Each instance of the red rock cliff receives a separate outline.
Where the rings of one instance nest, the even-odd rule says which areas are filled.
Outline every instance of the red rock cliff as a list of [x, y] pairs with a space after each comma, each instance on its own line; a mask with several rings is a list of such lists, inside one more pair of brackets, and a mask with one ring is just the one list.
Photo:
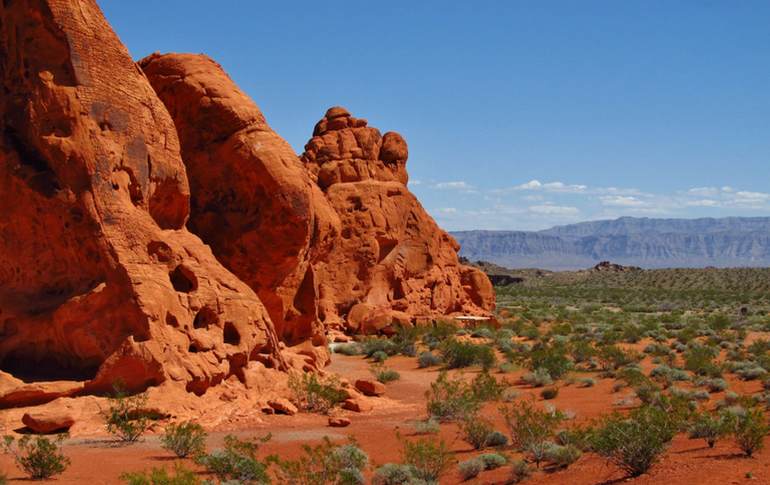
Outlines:
[[21, 0], [5, 4], [0, 13], [0, 73], [4, 89], [0, 101], [2, 136], [0, 140], [0, 312], [0, 368], [27, 379], [60, 377], [90, 379], [85, 390], [107, 390], [118, 377], [132, 390], [173, 379], [197, 394], [238, 371], [252, 358], [273, 366], [282, 366], [276, 333], [264, 308], [253, 291], [219, 263], [206, 245], [184, 228], [189, 212], [189, 189], [175, 128], [168, 112], [103, 17], [94, 0]]
[[334, 107], [318, 122], [301, 158], [341, 220], [341, 236], [328, 256], [315, 267], [320, 290], [322, 316], [327, 324], [346, 323], [349, 328], [366, 332], [377, 330], [395, 321], [411, 321], [460, 313], [485, 315], [494, 308], [494, 294], [491, 283], [481, 271], [460, 264], [457, 255], [459, 247], [454, 239], [438, 227], [406, 185], [408, 178], [405, 166], [408, 155], [407, 143], [398, 133], [389, 132], [382, 135], [365, 120], [352, 117], [344, 108]]

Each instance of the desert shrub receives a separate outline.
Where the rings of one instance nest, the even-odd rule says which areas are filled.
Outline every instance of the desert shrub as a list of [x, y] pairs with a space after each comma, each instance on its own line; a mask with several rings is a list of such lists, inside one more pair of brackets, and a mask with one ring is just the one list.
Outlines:
[[591, 387], [595, 386], [596, 382], [594, 378], [580, 378], [578, 381], [580, 387]]
[[502, 447], [508, 445], [508, 439], [506, 435], [498, 431], [492, 431], [487, 438], [487, 447]]
[[770, 431], [766, 418], [763, 411], [756, 407], [751, 407], [746, 409], [741, 413], [736, 413], [731, 416], [724, 416], [728, 421], [736, 443], [746, 456], [751, 457], [757, 451], [761, 450], [764, 445], [764, 438]]
[[396, 353], [410, 357], [416, 356], [417, 346], [417, 341], [423, 331], [420, 327], [405, 326], [398, 326], [398, 332], [390, 338], [395, 347]]
[[201, 481], [196, 474], [196, 473], [177, 464], [172, 475], [169, 471], [163, 468], [154, 468], [149, 471], [129, 473], [125, 473], [120, 476], [120, 479], [130, 485], [200, 485]]
[[434, 322], [434, 325], [428, 329], [422, 337], [422, 342], [431, 350], [436, 349], [441, 343], [455, 335], [458, 329], [457, 325], [452, 322], [442, 321]]
[[704, 384], [708, 391], [712, 393], [720, 392], [726, 390], [728, 386], [727, 382], [721, 378], [715, 378], [711, 379], [708, 379]]
[[494, 339], [495, 337], [495, 331], [487, 326], [481, 326], [472, 330], [471, 337], [475, 338]]
[[541, 391], [540, 394], [543, 399], [548, 400], [554, 399], [558, 394], [558, 388], [554, 387], [549, 387], [551, 388], [546, 388]]
[[274, 455], [269, 458], [270, 462], [276, 464], [277, 468], [275, 473], [278, 480], [291, 484], [312, 484], [363, 485], [364, 481], [362, 472], [368, 464], [368, 456], [354, 442], [344, 445], [335, 445], [326, 436], [322, 443], [314, 447], [303, 445], [303, 455], [295, 460], [283, 460]]
[[415, 470], [411, 465], [395, 464], [389, 463], [382, 466], [376, 470], [372, 480], [373, 485], [410, 485], [417, 484], [418, 480], [415, 475]]
[[518, 370], [519, 366], [511, 362], [503, 362], [499, 364], [498, 369], [500, 373], [510, 373], [514, 372]]
[[339, 345], [334, 348], [334, 352], [340, 354], [344, 355], [351, 356], [359, 355], [363, 353], [363, 349], [361, 345], [354, 342], [344, 343]]
[[425, 351], [420, 354], [418, 358], [418, 368], [425, 368], [440, 365], [443, 361], [441, 357], [429, 351]]
[[485, 469], [484, 462], [478, 458], [473, 458], [460, 462], [458, 465], [461, 478], [465, 481], [469, 480], [478, 476]]
[[403, 441], [402, 459], [404, 463], [413, 467], [414, 475], [417, 479], [428, 481], [438, 481], [440, 477], [448, 468], [451, 464], [453, 459], [453, 455], [449, 448], [443, 440], [439, 441], [423, 439], [412, 441]]
[[714, 377], [721, 377], [721, 370], [718, 365], [714, 362], [717, 352], [714, 348], [700, 345], [696, 345], [688, 349], [684, 354], [685, 369], [686, 369], [698, 375]]
[[189, 421], [177, 424], [169, 424], [165, 429], [164, 435], [161, 438], [162, 447], [173, 452], [177, 457], [184, 458], [190, 456], [198, 456], [205, 453], [205, 445], [207, 434], [201, 425]]
[[433, 417], [426, 420], [414, 423], [413, 427], [415, 434], [422, 435], [431, 434], [435, 434], [439, 433], [440, 429], [440, 424], [438, 420]]
[[583, 426], [574, 426], [568, 429], [560, 430], [556, 435], [556, 443], [565, 446], [571, 445], [576, 447], [582, 451], [591, 451], [593, 437], [596, 429], [588, 424]]
[[539, 344], [533, 348], [528, 357], [529, 361], [528, 366], [530, 370], [535, 371], [544, 369], [552, 379], [559, 379], [567, 372], [573, 368], [573, 364], [566, 354], [566, 348], [562, 345], [553, 345]]
[[219, 480], [224, 481], [232, 480], [238, 483], [259, 485], [271, 483], [267, 471], [268, 465], [257, 458], [258, 447], [270, 439], [270, 435], [252, 440], [242, 440], [232, 435], [227, 435], [224, 439], [224, 448], [215, 450], [211, 453], [197, 457], [196, 462], [206, 468], [208, 472], [216, 475]]
[[522, 460], [514, 460], [512, 463], [508, 483], [515, 484], [519, 483], [525, 480], [530, 477], [532, 472], [529, 466], [526, 461]]
[[487, 371], [481, 371], [473, 380], [470, 385], [471, 392], [476, 399], [483, 402], [495, 400], [499, 398], [502, 393], [503, 388], [491, 374]]
[[460, 424], [460, 430], [463, 436], [463, 440], [470, 444], [477, 450], [482, 450], [488, 446], [490, 436], [494, 430], [492, 423], [488, 420], [474, 413], [464, 416]]
[[581, 449], [573, 445], [560, 445], [551, 443], [546, 449], [544, 457], [544, 461], [552, 465], [557, 468], [566, 468], [579, 459], [582, 455]]
[[371, 357], [372, 360], [377, 363], [381, 363], [385, 361], [389, 357], [388, 354], [383, 351], [377, 351], [372, 354]]
[[490, 470], [499, 468], [507, 464], [508, 460], [505, 456], [497, 453], [485, 453], [478, 456], [478, 457], [484, 464], [484, 470]]
[[511, 437], [511, 442], [515, 448], [529, 454], [538, 466], [543, 459], [549, 442], [559, 424], [564, 420], [564, 416], [558, 412], [550, 412], [538, 409], [529, 402], [523, 402], [516, 405], [502, 407], [501, 411], [508, 427]]
[[754, 380], [762, 378], [767, 375], [767, 371], [763, 368], [757, 365], [741, 368], [735, 371], [735, 374], [739, 376], [743, 380]]
[[502, 391], [500, 398], [503, 402], [511, 402], [515, 400], [521, 396], [521, 391], [511, 387], [512, 388], [507, 388]]
[[25, 435], [17, 441], [11, 436], [5, 436], [3, 444], [5, 452], [11, 455], [19, 468], [34, 480], [47, 479], [64, 472], [70, 463], [70, 459], [62, 453], [62, 442], [67, 438], [67, 434], [61, 434], [52, 440], [46, 437]]
[[101, 412], [107, 426], [107, 431], [124, 443], [134, 443], [144, 434], [151, 424], [150, 416], [145, 409], [148, 398], [146, 393], [131, 395], [118, 383], [114, 385], [114, 392], [108, 399], [108, 410]]
[[631, 364], [640, 360], [640, 356], [636, 353], [631, 351], [626, 351], [615, 345], [607, 345], [601, 347], [598, 351], [598, 357], [604, 369], [615, 370], [627, 365]]
[[373, 337], [368, 337], [360, 342], [362, 352], [366, 357], [373, 358], [375, 354], [380, 352], [385, 354], [385, 359], [389, 356], [396, 355], [398, 352], [398, 347], [396, 343], [387, 338]]
[[697, 415], [690, 426], [689, 431], [689, 439], [704, 439], [709, 447], [713, 448], [717, 441], [724, 436], [730, 431], [728, 421], [722, 416], [706, 412]]
[[553, 381], [547, 369], [543, 368], [539, 368], [531, 372], [523, 375], [521, 379], [525, 383], [534, 387], [541, 387], [551, 385]]
[[345, 400], [345, 393], [340, 389], [338, 380], [333, 376], [319, 377], [316, 373], [308, 372], [310, 373], [292, 374], [289, 378], [289, 387], [293, 397], [293, 401], [301, 408], [309, 412], [314, 412], [327, 413], [338, 404]]
[[396, 371], [392, 369], [385, 368], [383, 364], [375, 364], [370, 367], [370, 371], [378, 382], [385, 384], [395, 381], [400, 379], [400, 374]]
[[490, 369], [495, 365], [496, 359], [493, 348], [487, 345], [482, 345], [450, 339], [446, 341], [442, 344], [441, 351], [443, 360], [449, 369], [468, 367], [474, 365], [478, 365], [485, 369]]
[[650, 406], [644, 406], [633, 411], [629, 417], [616, 413], [604, 418], [602, 424], [596, 429], [592, 442], [592, 449], [626, 472], [630, 476], [637, 476], [646, 472], [659, 458], [668, 446], [676, 432], [676, 427], [666, 412], [656, 407]]
[[575, 363], [579, 363], [588, 362], [592, 357], [596, 356], [596, 349], [589, 341], [583, 340], [578, 340], [572, 342], [569, 348], [569, 353]]
[[436, 381], [431, 384], [430, 390], [426, 392], [427, 403], [426, 405], [429, 416], [434, 417], [440, 421], [452, 421], [473, 413], [479, 409], [480, 403], [474, 394], [470, 386], [464, 382], [461, 378], [450, 378], [446, 372], [442, 371], [439, 375]]

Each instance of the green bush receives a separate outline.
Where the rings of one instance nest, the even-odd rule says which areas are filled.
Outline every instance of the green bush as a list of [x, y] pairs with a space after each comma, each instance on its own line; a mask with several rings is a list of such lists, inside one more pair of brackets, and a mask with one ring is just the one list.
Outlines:
[[558, 388], [552, 387], [551, 388], [547, 388], [543, 389], [540, 393], [541, 397], [545, 400], [550, 400], [556, 398], [558, 394]]
[[371, 357], [372, 360], [377, 363], [381, 363], [385, 361], [389, 357], [388, 354], [383, 351], [377, 351], [372, 354]]
[[689, 439], [704, 439], [709, 447], [713, 448], [718, 440], [730, 432], [729, 424], [723, 416], [705, 412], [696, 416], [689, 428]]
[[435, 434], [439, 433], [440, 429], [440, 423], [436, 418], [432, 417], [426, 420], [416, 422], [413, 426], [415, 434], [422, 435], [431, 434]]
[[205, 446], [207, 434], [200, 424], [189, 421], [177, 424], [170, 424], [165, 428], [165, 432], [161, 439], [162, 447], [174, 453], [177, 457], [184, 458], [190, 456], [198, 456], [205, 453]]
[[363, 354], [367, 357], [372, 358], [376, 354], [381, 352], [381, 353], [385, 354], [385, 359], [388, 356], [396, 355], [399, 349], [396, 343], [387, 338], [374, 337], [370, 337], [359, 342]]
[[543, 368], [538, 368], [533, 372], [525, 374], [521, 378], [523, 382], [534, 387], [541, 387], [551, 385], [553, 381], [547, 369]]
[[440, 421], [451, 421], [459, 419], [475, 412], [480, 408], [480, 403], [470, 386], [464, 382], [461, 378], [450, 378], [446, 371], [442, 371], [439, 375], [436, 381], [431, 384], [430, 390], [426, 392], [427, 404], [427, 411], [429, 416], [434, 417]]
[[665, 411], [659, 408], [651, 406], [644, 406], [633, 411], [629, 417], [616, 413], [604, 418], [602, 424], [596, 429], [592, 442], [592, 449], [626, 472], [630, 476], [637, 476], [646, 472], [659, 458], [666, 449], [676, 433], [676, 425]]
[[538, 344], [532, 350], [529, 355], [529, 361], [528, 366], [530, 370], [535, 371], [544, 369], [552, 379], [559, 379], [567, 372], [573, 368], [573, 362], [566, 356], [567, 350], [563, 345], [556, 345]]
[[698, 375], [713, 377], [721, 377], [721, 370], [714, 360], [718, 352], [714, 348], [705, 346], [697, 345], [688, 349], [684, 354], [685, 369], [686, 369]]
[[529, 478], [532, 472], [529, 466], [526, 461], [522, 460], [515, 460], [512, 462], [510, 475], [507, 483], [515, 484], [519, 483]]
[[370, 371], [378, 382], [385, 384], [395, 381], [400, 379], [400, 374], [396, 371], [392, 369], [385, 368], [383, 364], [374, 364], [370, 367]]
[[363, 353], [363, 349], [361, 345], [355, 342], [351, 342], [338, 345], [334, 348], [334, 353], [351, 356], [359, 355]]
[[395, 464], [390, 463], [382, 466], [376, 470], [372, 480], [373, 485], [416, 485], [418, 482], [414, 469], [411, 465]]
[[760, 409], [755, 407], [751, 407], [744, 410], [744, 412], [733, 415], [732, 418], [726, 417], [730, 424], [732, 433], [736, 443], [746, 456], [751, 457], [757, 451], [761, 450], [764, 446], [764, 438], [770, 431], [764, 412]]
[[120, 479], [130, 485], [200, 485], [201, 481], [194, 472], [181, 466], [177, 465], [172, 476], [165, 468], [154, 468], [150, 471], [130, 473], [125, 473], [120, 476]]
[[474, 413], [464, 417], [460, 424], [460, 431], [462, 432], [463, 440], [472, 445], [477, 450], [482, 450], [488, 446], [490, 437], [494, 430], [492, 423], [488, 420]]
[[500, 454], [496, 453], [485, 453], [478, 456], [478, 457], [484, 464], [484, 470], [490, 470], [499, 468], [505, 465], [508, 461], [506, 457]]
[[446, 471], [453, 461], [453, 454], [443, 440], [439, 441], [423, 439], [412, 441], [403, 441], [403, 445], [402, 458], [404, 463], [413, 467], [414, 475], [417, 479], [434, 482], [438, 481], [441, 475]]
[[470, 385], [471, 392], [476, 399], [482, 402], [497, 400], [502, 395], [503, 388], [489, 372], [485, 370], [478, 374], [473, 380]]
[[362, 472], [368, 464], [368, 456], [354, 442], [339, 446], [332, 443], [329, 439], [325, 437], [323, 443], [314, 447], [303, 445], [303, 455], [295, 460], [284, 460], [274, 455], [269, 458], [270, 462], [277, 464], [276, 478], [286, 483], [293, 484], [314, 484], [363, 485], [364, 481]]
[[582, 455], [581, 449], [573, 445], [566, 445], [550, 444], [546, 449], [544, 459], [544, 461], [550, 464], [556, 468], [566, 468], [579, 459]]
[[524, 401], [518, 404], [500, 408], [510, 432], [512, 445], [518, 450], [529, 454], [538, 467], [545, 456], [549, 442], [559, 424], [564, 420], [564, 416], [558, 412], [550, 412], [538, 409], [532, 403]]
[[145, 409], [148, 398], [146, 393], [130, 395], [124, 390], [120, 384], [114, 384], [114, 394], [108, 399], [109, 405], [107, 410], [102, 414], [107, 426], [107, 431], [125, 443], [135, 443], [146, 431], [150, 425], [150, 416]]
[[311, 412], [327, 413], [337, 405], [345, 400], [345, 393], [339, 387], [339, 383], [336, 377], [332, 376], [320, 377], [315, 373], [309, 372], [310, 373], [292, 374], [289, 378], [289, 387], [292, 393], [294, 402], [302, 409]]
[[484, 462], [478, 458], [473, 458], [460, 462], [458, 465], [461, 478], [465, 481], [469, 480], [478, 476], [485, 469]]
[[498, 431], [493, 431], [487, 438], [487, 447], [502, 447], [508, 445], [508, 439], [506, 435]]
[[196, 462], [206, 468], [208, 472], [216, 475], [219, 480], [224, 481], [231, 480], [246, 484], [262, 485], [271, 483], [270, 478], [267, 472], [268, 465], [257, 458], [258, 446], [270, 440], [270, 435], [252, 440], [241, 440], [231, 434], [224, 437], [224, 448], [216, 450], [209, 454], [197, 457]]
[[60, 433], [53, 441], [46, 437], [25, 435], [17, 441], [11, 436], [4, 436], [4, 450], [13, 457], [18, 467], [34, 480], [47, 479], [64, 472], [70, 463], [70, 459], [62, 453], [62, 442], [69, 436]]
[[425, 351], [420, 354], [418, 358], [418, 368], [424, 368], [436, 366], [444, 362], [440, 356], [428, 351]]
[[489, 369], [495, 366], [496, 360], [493, 348], [487, 345], [481, 345], [468, 342], [460, 341], [453, 339], [449, 339], [442, 344], [441, 349], [442, 358], [448, 368], [451, 369], [468, 367], [474, 365], [478, 365], [485, 369]]

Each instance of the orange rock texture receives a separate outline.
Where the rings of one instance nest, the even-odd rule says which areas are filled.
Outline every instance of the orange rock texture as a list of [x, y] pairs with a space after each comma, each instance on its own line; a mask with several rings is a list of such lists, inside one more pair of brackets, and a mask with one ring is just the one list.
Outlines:
[[332, 327], [353, 332], [392, 332], [394, 323], [412, 324], [450, 314], [488, 315], [495, 303], [491, 285], [483, 272], [458, 264], [457, 243], [436, 225], [407, 188], [407, 144], [398, 133], [381, 133], [337, 106], [318, 123], [301, 157], [269, 127], [262, 113], [215, 62], [204, 56], [184, 54], [153, 55], [135, 64], [92, 0], [16, 0], [0, 9], [0, 68], [2, 76], [0, 158], [0, 337], [0, 407], [38, 404], [60, 397], [108, 391], [116, 380], [132, 391], [173, 382], [198, 396], [225, 379], [253, 388], [253, 369], [321, 368], [328, 360], [325, 332]]
[[18, 0], [3, 7], [0, 14], [2, 138], [0, 148], [0, 278], [0, 361], [3, 369], [26, 380], [65, 378], [87, 379], [86, 392], [108, 390], [116, 379], [134, 391], [167, 380], [182, 382], [190, 392], [200, 393], [243, 368], [249, 360], [257, 359], [277, 368], [283, 365], [276, 333], [267, 312], [253, 291], [218, 262], [207, 245], [185, 228], [189, 212], [189, 185], [173, 120], [104, 18], [94, 0]]
[[367, 120], [352, 117], [344, 108], [334, 107], [318, 122], [301, 158], [341, 220], [340, 236], [329, 255], [316, 265], [315, 273], [319, 282], [321, 316], [327, 324], [345, 324], [349, 330], [369, 333], [392, 328], [393, 323], [407, 323], [454, 314], [486, 315], [494, 308], [494, 292], [488, 278], [481, 271], [459, 263], [457, 253], [459, 247], [454, 239], [438, 227], [407, 187], [406, 161], [408, 156], [407, 143], [398, 133], [388, 132], [383, 135], [375, 128], [367, 126]]

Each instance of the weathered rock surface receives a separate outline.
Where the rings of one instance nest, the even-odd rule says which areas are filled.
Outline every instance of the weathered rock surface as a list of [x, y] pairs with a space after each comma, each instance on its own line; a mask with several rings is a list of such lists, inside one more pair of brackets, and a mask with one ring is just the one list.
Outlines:
[[367, 396], [381, 396], [385, 394], [386, 390], [385, 385], [377, 381], [369, 379], [359, 379], [355, 381], [355, 388]]
[[118, 378], [132, 391], [165, 381], [176, 381], [198, 394], [229, 376], [238, 374], [250, 360], [260, 360], [270, 367], [284, 366], [277, 337], [268, 315], [255, 293], [216, 260], [210, 249], [184, 227], [189, 213], [189, 189], [175, 128], [170, 115], [101, 14], [93, 0], [19, 0], [0, 9], [0, 75], [3, 84], [0, 153], [0, 357], [0, 368], [24, 380], [67, 378], [86, 381], [83, 392], [107, 391]]
[[341, 235], [328, 256], [317, 264], [315, 272], [319, 287], [321, 316], [328, 325], [347, 323], [351, 330], [371, 333], [385, 330], [391, 323], [408, 323], [419, 318], [433, 318], [453, 314], [487, 315], [494, 308], [494, 291], [484, 272], [459, 264], [457, 253], [459, 247], [453, 238], [439, 228], [407, 187], [406, 163], [408, 152], [406, 141], [393, 131], [382, 135], [365, 120], [352, 117], [344, 108], [334, 107], [318, 122], [301, 158], [341, 219]]
[[172, 116], [179, 134], [183, 157], [192, 191], [189, 228], [211, 246], [218, 260], [255, 290], [269, 312], [280, 337], [291, 346], [310, 339], [316, 346], [325, 345], [324, 329], [318, 317], [318, 284], [312, 263], [325, 256], [339, 232], [339, 219], [288, 143], [271, 129], [256, 104], [237, 87], [217, 63], [203, 55], [183, 54], [154, 54], [140, 61], [145, 74]]

